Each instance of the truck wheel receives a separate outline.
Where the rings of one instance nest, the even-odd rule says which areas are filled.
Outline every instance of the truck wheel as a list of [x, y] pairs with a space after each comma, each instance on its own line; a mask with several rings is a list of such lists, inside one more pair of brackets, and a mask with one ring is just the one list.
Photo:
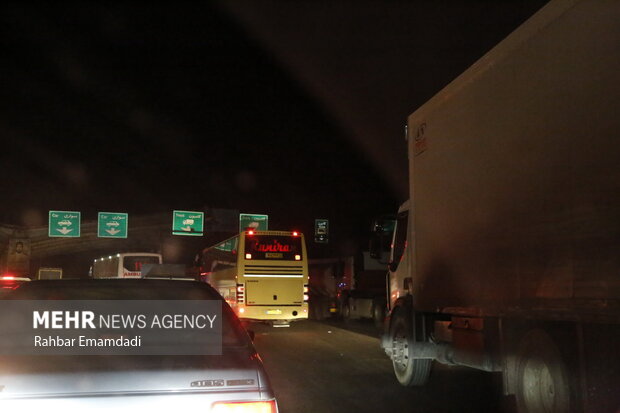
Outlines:
[[566, 366], [557, 347], [549, 335], [542, 330], [537, 329], [529, 332], [521, 341], [516, 361], [516, 390], [517, 412], [522, 413], [536, 413], [541, 412], [550, 413], [571, 412], [571, 402], [569, 378]]
[[414, 344], [410, 324], [407, 318], [397, 313], [391, 327], [392, 355], [393, 367], [396, 377], [400, 384], [404, 386], [420, 386], [427, 383], [430, 375], [432, 364], [432, 359], [415, 359], [412, 357]]

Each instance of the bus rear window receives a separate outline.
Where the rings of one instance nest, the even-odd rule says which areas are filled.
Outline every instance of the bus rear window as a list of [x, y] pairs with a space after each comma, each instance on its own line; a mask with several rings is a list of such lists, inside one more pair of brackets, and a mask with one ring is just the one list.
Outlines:
[[155, 256], [125, 256], [123, 262], [123, 267], [128, 271], [141, 271], [143, 265], [148, 264], [159, 264], [159, 257]]
[[295, 260], [295, 255], [299, 256], [298, 261], [302, 256], [302, 242], [300, 237], [280, 235], [248, 235], [245, 239], [245, 254], [252, 254], [252, 259], [283, 260]]

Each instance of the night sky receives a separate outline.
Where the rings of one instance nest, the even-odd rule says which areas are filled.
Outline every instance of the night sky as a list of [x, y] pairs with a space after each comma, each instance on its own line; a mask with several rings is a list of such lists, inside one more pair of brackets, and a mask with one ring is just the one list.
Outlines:
[[160, 213], [175, 209], [229, 208], [252, 213], [269, 213], [271, 229], [300, 228], [309, 233], [315, 218], [330, 218], [332, 230], [343, 238], [355, 238], [365, 233], [373, 215], [393, 212], [406, 197], [406, 149], [403, 129], [407, 116], [535, 12], [546, 1], [484, 2], [325, 2], [306, 1], [266, 2], [231, 2], [153, 6], [133, 4], [98, 5], [94, 3], [1, 6], [0, 123], [2, 168], [0, 222], [7, 225], [45, 226], [49, 209], [82, 211], [85, 219], [95, 219], [97, 211], [123, 211], [132, 214]]

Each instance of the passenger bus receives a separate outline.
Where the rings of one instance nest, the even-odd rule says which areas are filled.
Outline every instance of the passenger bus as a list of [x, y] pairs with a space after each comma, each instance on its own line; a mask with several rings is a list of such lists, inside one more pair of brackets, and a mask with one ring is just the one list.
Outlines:
[[277, 326], [286, 326], [289, 322], [308, 318], [308, 264], [304, 236], [297, 232], [248, 230], [204, 250], [197, 257], [197, 265], [200, 270], [201, 279], [215, 288], [231, 306], [241, 319], [267, 322]]
[[91, 267], [89, 275], [93, 278], [142, 278], [142, 267], [146, 264], [162, 264], [162, 255], [156, 253], [134, 252], [128, 253], [120, 253], [95, 259]]

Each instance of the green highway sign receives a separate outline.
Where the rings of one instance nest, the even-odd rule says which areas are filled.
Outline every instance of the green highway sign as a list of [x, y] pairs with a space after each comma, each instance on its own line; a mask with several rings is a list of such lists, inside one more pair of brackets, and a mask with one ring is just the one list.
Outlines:
[[111, 238], [127, 238], [128, 218], [128, 213], [98, 212], [98, 237]]
[[315, 243], [328, 243], [329, 235], [329, 221], [326, 219], [315, 219]]
[[222, 251], [231, 252], [237, 249], [237, 244], [238, 238], [233, 238], [235, 239], [229, 239], [218, 245], [214, 248]]
[[250, 229], [261, 231], [268, 231], [268, 215], [254, 214], [247, 214], [241, 213], [239, 217], [240, 227], [240, 232], [245, 230]]
[[74, 211], [49, 211], [48, 237], [80, 237], [80, 225], [81, 213]]
[[173, 219], [172, 234], [175, 235], [202, 236], [204, 229], [204, 213], [195, 211], [179, 211], [175, 210], [173, 213]]

